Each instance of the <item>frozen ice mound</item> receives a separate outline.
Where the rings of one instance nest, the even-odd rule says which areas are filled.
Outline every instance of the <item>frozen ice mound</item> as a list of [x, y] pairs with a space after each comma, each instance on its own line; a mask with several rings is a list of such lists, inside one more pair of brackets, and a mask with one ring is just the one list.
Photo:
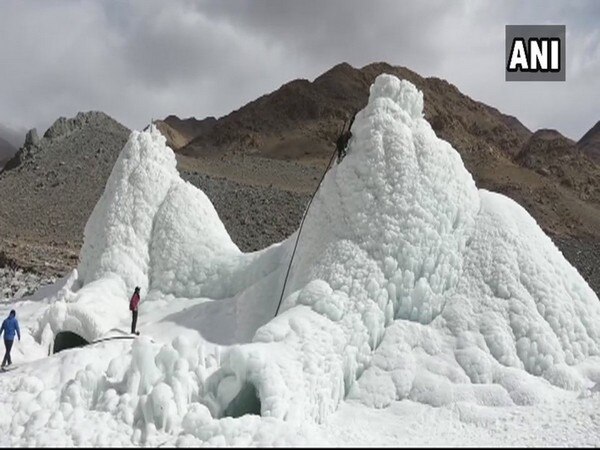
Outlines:
[[108, 180], [106, 188], [87, 223], [79, 267], [79, 277], [83, 285], [102, 278], [108, 274], [117, 274], [123, 281], [128, 293], [139, 285], [145, 293], [158, 285], [164, 293], [185, 294], [189, 297], [196, 296], [199, 285], [208, 285], [208, 281], [217, 277], [222, 266], [242, 253], [231, 240], [212, 204], [204, 193], [181, 179], [176, 169], [175, 155], [165, 144], [165, 139], [153, 125], [149, 132], [134, 132], [120, 155]]
[[[505, 196], [478, 189], [456, 150], [437, 137], [423, 115], [423, 95], [410, 82], [381, 74], [371, 87], [368, 105], [356, 116], [346, 158], [328, 173], [307, 214], [280, 315], [257, 331], [253, 344], [237, 348], [221, 369], [224, 378], [233, 377], [239, 385], [249, 381], [257, 387], [262, 403], [262, 414], [288, 419], [309, 417], [321, 422], [346, 396], [380, 408], [404, 397], [436, 406], [462, 400], [487, 405], [526, 404], [537, 402], [556, 387], [575, 390], [600, 381], [599, 341], [600, 304], [596, 295], [523, 208]], [[595, 364], [583, 363], [590, 358]]]
[[[161, 354], [148, 343], [135, 347], [129, 362], [119, 363], [118, 390], [113, 393], [139, 412], [130, 422], [201, 434], [194, 426], [216, 418], [259, 409], [261, 416], [288, 421], [323, 421], [346, 398], [356, 399], [377, 408], [405, 398], [437, 406], [460, 401], [492, 406], [539, 403], [560, 389], [578, 390], [600, 381], [600, 313], [598, 298], [524, 209], [505, 196], [478, 189], [456, 150], [437, 137], [423, 115], [423, 95], [410, 82], [381, 74], [371, 87], [368, 105], [357, 114], [345, 159], [329, 171], [306, 216], [279, 316], [265, 323], [275, 310], [295, 234], [283, 243], [253, 254], [242, 254], [230, 238], [207, 196], [178, 177], [174, 155], [156, 129], [132, 134], [113, 169], [105, 191], [88, 221], [76, 281], [41, 317], [39, 334], [69, 330], [91, 340], [128, 317], [127, 301], [135, 285], [150, 293], [146, 298], [191, 298], [234, 299], [237, 303], [236, 327], [247, 327], [254, 335], [251, 343], [229, 346], [212, 370], [193, 377], [195, 361], [165, 347]], [[175, 394], [185, 377], [185, 395]], [[169, 375], [175, 366], [182, 372], [176, 377]]]
[[274, 248], [268, 256], [260, 252], [244, 255], [232, 241], [212, 204], [203, 192], [179, 177], [175, 156], [158, 130], [153, 124], [147, 132], [133, 132], [118, 158], [103, 193], [86, 224], [78, 268], [74, 272], [68, 289], [43, 315], [38, 328], [38, 338], [47, 327], [54, 335], [61, 331], [69, 331], [80, 335], [88, 341], [93, 341], [129, 319], [128, 300], [137, 285], [145, 295], [144, 301], [165, 296], [189, 298], [207, 297], [215, 300], [230, 297], [260, 281], [278, 267], [282, 249]]

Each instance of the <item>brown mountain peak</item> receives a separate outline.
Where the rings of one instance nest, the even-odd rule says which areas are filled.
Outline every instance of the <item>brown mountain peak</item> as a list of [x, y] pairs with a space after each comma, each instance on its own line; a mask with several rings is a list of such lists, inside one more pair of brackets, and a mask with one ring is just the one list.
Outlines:
[[598, 121], [593, 127], [584, 134], [577, 144], [577, 148], [589, 157], [599, 163], [600, 163], [600, 121]]
[[534, 141], [555, 141], [558, 143], [570, 146], [575, 144], [575, 142], [568, 138], [562, 135], [561, 133], [554, 129], [544, 129], [537, 129], [531, 136], [529, 140], [533, 142]]

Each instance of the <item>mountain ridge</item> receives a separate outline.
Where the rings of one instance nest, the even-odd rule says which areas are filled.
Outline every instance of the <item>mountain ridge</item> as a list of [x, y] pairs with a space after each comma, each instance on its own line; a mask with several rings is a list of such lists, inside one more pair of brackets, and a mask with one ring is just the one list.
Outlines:
[[593, 126], [587, 131], [577, 143], [578, 149], [600, 164], [600, 120]]
[[[174, 115], [155, 122], [160, 131], [177, 133], [166, 139], [188, 139], [195, 129], [203, 132], [178, 149], [173, 145], [182, 177], [206, 191], [228, 231], [243, 251], [254, 251], [280, 241], [296, 230], [304, 208], [335, 148], [335, 141], [344, 124], [368, 97], [368, 82], [382, 71], [392, 71], [424, 89], [424, 111], [436, 134], [456, 148], [479, 187], [504, 194], [519, 202], [570, 256], [578, 260], [577, 267], [586, 277], [594, 277], [594, 242], [600, 242], [600, 202], [598, 168], [577, 148], [577, 144], [554, 130], [530, 131], [515, 118], [464, 95], [452, 84], [435, 77], [425, 78], [405, 68], [376, 63], [357, 70], [346, 63], [337, 65], [312, 80], [294, 80], [220, 118], [182, 119]], [[87, 112], [74, 117], [57, 119], [41, 138], [29, 132], [26, 143], [12, 160], [10, 168], [0, 173], [0, 191], [8, 194], [0, 198], [0, 227], [5, 231], [0, 249], [24, 267], [35, 267], [43, 272], [49, 263], [60, 274], [73, 265], [82, 238], [85, 223], [104, 188], [109, 173], [129, 134], [129, 129], [102, 112]]]
[[25, 136], [26, 135], [19, 130], [17, 130], [0, 123], [0, 170], [9, 159], [12, 158], [22, 144]]
[[[249, 182], [244, 167], [254, 161], [261, 164], [270, 159], [289, 161], [323, 169], [335, 147], [335, 139], [352, 114], [366, 103], [370, 84], [378, 74], [387, 72], [410, 81], [423, 91], [425, 116], [438, 136], [447, 141], [459, 152], [467, 168], [471, 172], [479, 187], [500, 192], [509, 196], [525, 207], [541, 224], [545, 231], [555, 235], [598, 236], [596, 228], [600, 223], [596, 209], [600, 203], [600, 168], [575, 149], [575, 143], [555, 130], [539, 130], [532, 132], [515, 117], [501, 112], [496, 108], [462, 94], [454, 84], [436, 77], [424, 78], [407, 68], [380, 62], [369, 64], [359, 69], [345, 63], [338, 64], [311, 81], [304, 79], [293, 80], [210, 123], [186, 145], [176, 150], [181, 165], [191, 170], [208, 171], [213, 175], [232, 177], [238, 182]], [[568, 152], [556, 153], [558, 143]]]
[[[476, 146], [474, 136], [485, 134], [490, 142], [495, 135], [501, 135], [504, 140], [495, 143], [499, 150], [512, 154], [532, 133], [514, 117], [502, 114], [498, 110], [464, 96], [454, 85], [435, 77], [425, 78], [404, 67], [395, 67], [385, 63], [372, 63], [358, 70], [346, 63], [340, 63], [311, 81], [302, 79], [292, 80], [271, 93], [266, 94], [220, 118], [209, 129], [201, 132], [185, 146], [177, 149], [181, 154], [191, 156], [245, 152], [277, 158], [328, 160], [329, 151], [338, 131], [354, 112], [360, 109], [366, 104], [369, 86], [378, 74], [385, 72], [410, 80], [425, 93], [425, 117], [441, 137], [463, 147], [463, 151], [473, 151]], [[467, 103], [465, 110], [472, 116], [467, 120], [456, 120], [455, 107], [456, 102]], [[282, 149], [291, 143], [291, 147], [300, 149], [291, 155], [282, 154]], [[459, 136], [470, 138], [461, 142]]]

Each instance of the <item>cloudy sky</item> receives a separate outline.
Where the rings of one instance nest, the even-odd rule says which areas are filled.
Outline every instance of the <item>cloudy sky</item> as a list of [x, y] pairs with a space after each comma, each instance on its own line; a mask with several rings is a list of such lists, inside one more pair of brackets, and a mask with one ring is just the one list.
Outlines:
[[[600, 1], [386, 1], [288, 0], [166, 1], [0, 0], [0, 122], [15, 127], [37, 127], [41, 133], [59, 116], [71, 117], [79, 111], [102, 110], [129, 127], [142, 128], [152, 119], [174, 114], [184, 117], [221, 116], [297, 77], [311, 80], [342, 60], [358, 68], [377, 60], [405, 66], [425, 76], [445, 78], [468, 95], [519, 118], [529, 129], [554, 128], [575, 140], [600, 119]], [[504, 82], [505, 28], [507, 24], [565, 24], [567, 33], [567, 82]]]

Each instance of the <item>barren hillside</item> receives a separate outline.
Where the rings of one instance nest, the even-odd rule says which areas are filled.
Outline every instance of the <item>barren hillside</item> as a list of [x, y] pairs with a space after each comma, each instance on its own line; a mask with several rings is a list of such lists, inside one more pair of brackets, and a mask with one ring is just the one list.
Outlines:
[[[345, 122], [366, 103], [370, 84], [383, 71], [410, 80], [424, 93], [426, 117], [438, 135], [448, 141], [458, 150], [479, 187], [502, 192], [526, 207], [548, 233], [561, 236], [600, 238], [600, 215], [597, 208], [600, 185], [600, 167], [576, 150], [575, 143], [555, 132], [541, 130], [533, 134], [515, 118], [468, 97], [447, 81], [436, 78], [425, 78], [403, 67], [394, 67], [384, 63], [371, 64], [359, 69], [344, 63], [334, 67], [311, 82], [307, 80], [295, 80], [270, 93], [215, 121], [196, 121], [205, 125], [192, 141], [179, 149], [179, 164], [187, 169], [229, 178], [241, 183], [269, 185], [273, 180], [254, 167], [263, 167], [272, 173], [286, 172], [282, 169], [272, 171], [268, 160], [282, 160], [322, 169], [334, 148], [334, 142]], [[291, 176], [289, 190], [309, 192], [314, 189], [315, 176], [311, 174], [301, 181]]]
[[[293, 232], [335, 146], [334, 142], [345, 121], [366, 103], [370, 83], [380, 72], [389, 72], [410, 80], [423, 90], [426, 116], [439, 136], [449, 141], [459, 152], [480, 187], [506, 194], [524, 206], [596, 289], [600, 290], [599, 256], [596, 250], [600, 242], [599, 169], [579, 148], [582, 141], [595, 141], [593, 132], [577, 144], [553, 130], [540, 130], [532, 134], [517, 119], [464, 95], [452, 84], [436, 78], [424, 78], [407, 69], [380, 63], [356, 69], [346, 64], [336, 66], [313, 81], [295, 80], [222, 118], [180, 119], [174, 116], [155, 122], [177, 150], [178, 167], [184, 178], [203, 189], [211, 199], [231, 236], [243, 251], [257, 250], [281, 240]], [[75, 264], [86, 221], [101, 193], [115, 161], [130, 131], [103, 113], [79, 113], [74, 119], [59, 118], [39, 140], [36, 133], [29, 133], [25, 144], [0, 175], [0, 227], [3, 231], [0, 247], [6, 261], [42, 272], [63, 273]]]
[[600, 164], [600, 120], [578, 141], [577, 146], [579, 150], [580, 150]]

